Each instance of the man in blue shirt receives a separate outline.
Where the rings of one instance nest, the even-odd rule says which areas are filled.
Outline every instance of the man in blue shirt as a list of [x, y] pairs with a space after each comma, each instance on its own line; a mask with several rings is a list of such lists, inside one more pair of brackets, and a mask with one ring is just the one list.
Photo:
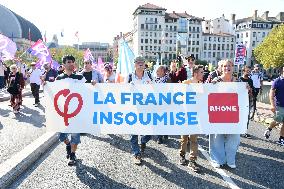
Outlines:
[[277, 143], [284, 147], [284, 67], [281, 68], [282, 74], [278, 78], [273, 81], [272, 86], [270, 92], [270, 96], [271, 110], [274, 114], [274, 121], [270, 123], [270, 125], [265, 132], [264, 135], [268, 140], [269, 136], [270, 138], [271, 130], [280, 123], [282, 123], [282, 127], [280, 131], [280, 135], [279, 140]]

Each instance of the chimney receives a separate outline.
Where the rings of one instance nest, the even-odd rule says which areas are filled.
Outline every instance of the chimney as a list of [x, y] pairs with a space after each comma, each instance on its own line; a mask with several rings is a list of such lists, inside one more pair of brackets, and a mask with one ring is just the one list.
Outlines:
[[253, 20], [256, 20], [257, 18], [257, 14], [258, 10], [256, 10], [254, 11]]
[[269, 11], [265, 11], [264, 15], [265, 13], [265, 18], [263, 19], [268, 20], [268, 17]]
[[283, 22], [284, 20], [284, 12], [280, 12], [276, 17], [277, 19]]
[[122, 37], [122, 32], [120, 32], [120, 37]]
[[236, 14], [231, 14], [231, 20], [232, 24], [236, 24], [235, 23], [236, 19], [235, 21], [236, 17]]

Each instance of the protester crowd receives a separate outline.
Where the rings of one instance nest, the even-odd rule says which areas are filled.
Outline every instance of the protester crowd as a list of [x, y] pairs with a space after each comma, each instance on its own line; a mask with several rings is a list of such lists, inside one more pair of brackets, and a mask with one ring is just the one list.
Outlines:
[[[135, 57], [134, 64], [135, 71], [127, 76], [124, 81], [126, 83], [138, 84], [169, 83], [185, 84], [200, 83], [237, 82], [247, 82], [248, 95], [255, 109], [257, 97], [262, 90], [262, 75], [260, 71], [259, 65], [255, 65], [252, 71], [247, 65], [242, 68], [242, 75], [239, 79], [234, 76], [234, 65], [232, 61], [228, 60], [222, 60], [218, 62], [218, 66], [214, 71], [210, 72], [207, 66], [195, 65], [195, 58], [190, 56], [183, 58], [182, 64], [176, 61], [172, 61], [169, 68], [163, 65], [158, 66], [154, 74], [150, 73], [146, 68], [145, 59], [142, 57]], [[1, 62], [0, 69], [0, 90], [6, 87], [11, 96], [10, 104], [14, 113], [18, 113], [22, 104], [22, 90], [25, 86], [27, 78], [30, 83], [32, 94], [35, 100], [34, 104], [36, 107], [40, 105], [39, 91], [40, 85], [44, 85], [48, 82], [54, 82], [68, 78], [73, 80], [74, 82], [87, 83], [94, 85], [97, 83], [115, 83], [115, 73], [112, 65], [107, 62], [104, 66], [104, 74], [101, 73], [92, 66], [92, 62], [88, 60], [84, 60], [84, 69], [75, 71], [75, 58], [71, 55], [67, 55], [62, 58], [62, 65], [56, 70], [51, 67], [50, 63], [45, 63], [41, 69], [37, 68], [34, 62], [30, 64], [31, 68], [23, 71], [14, 64], [9, 67]], [[214, 167], [220, 168], [226, 165], [232, 169], [236, 168], [236, 156], [240, 142], [240, 134], [211, 134], [209, 137], [209, 151], [211, 160]], [[278, 144], [284, 146], [284, 128], [283, 124], [284, 120], [284, 68], [282, 68], [282, 75], [273, 81], [270, 93], [271, 109], [275, 115], [274, 120], [266, 130], [264, 136], [268, 139], [272, 130], [277, 124], [282, 124]], [[178, 153], [181, 165], [188, 165], [189, 168], [196, 172], [201, 171], [197, 162], [198, 156], [198, 135], [181, 135], [180, 149]], [[142, 164], [142, 155], [146, 148], [146, 145], [149, 140], [154, 139], [160, 144], [166, 142], [169, 136], [141, 136], [140, 142], [138, 142], [138, 135], [131, 135], [130, 142], [131, 146], [131, 150], [134, 156], [134, 163], [138, 165]], [[58, 138], [66, 144], [67, 158], [69, 160], [68, 165], [73, 166], [76, 162], [76, 152], [80, 139], [80, 134], [71, 134], [71, 139], [68, 138], [68, 134], [61, 133]], [[189, 162], [186, 158], [186, 153], [189, 145]], [[242, 137], [251, 138], [250, 134], [247, 133]], [[249, 125], [249, 119], [247, 125]]]

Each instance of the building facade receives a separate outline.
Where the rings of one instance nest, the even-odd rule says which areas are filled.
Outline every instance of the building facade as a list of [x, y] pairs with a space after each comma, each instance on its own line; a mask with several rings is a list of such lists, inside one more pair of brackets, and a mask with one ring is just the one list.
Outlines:
[[[80, 44], [79, 46], [79, 50], [85, 50], [89, 48], [92, 53], [93, 56], [96, 61], [97, 61], [99, 57], [101, 57], [103, 62], [107, 62], [111, 61], [111, 58], [109, 50], [110, 46], [108, 43], [92, 42], [82, 42], [81, 46]], [[75, 44], [74, 47], [78, 48]]]
[[204, 20], [202, 23], [202, 52], [201, 59], [207, 61], [208, 63], [212, 63], [213, 66], [217, 66], [218, 61], [222, 60], [223, 59], [227, 59], [234, 60], [236, 41], [235, 36], [235, 32], [234, 32], [232, 23], [222, 15], [222, 17], [211, 20]]
[[257, 10], [255, 10], [253, 16], [251, 17], [241, 19], [237, 20], [232, 19], [232, 22], [235, 30], [236, 38], [236, 44], [243, 44], [246, 46], [247, 50], [247, 57], [246, 64], [250, 66], [255, 63], [254, 62], [253, 49], [257, 47], [264, 39], [270, 32], [273, 28], [282, 23], [284, 23], [284, 12], [280, 12], [276, 17], [269, 17], [269, 11], [265, 11], [263, 15], [260, 17]]

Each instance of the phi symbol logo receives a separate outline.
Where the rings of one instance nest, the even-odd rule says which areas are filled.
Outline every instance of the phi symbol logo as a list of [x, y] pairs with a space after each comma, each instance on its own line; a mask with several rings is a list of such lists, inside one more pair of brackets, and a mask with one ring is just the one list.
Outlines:
[[[69, 126], [68, 119], [76, 116], [81, 110], [83, 105], [83, 101], [81, 95], [77, 93], [73, 93], [69, 94], [70, 92], [70, 90], [69, 89], [65, 89], [60, 91], [55, 95], [54, 100], [54, 106], [56, 111], [60, 116], [64, 118], [64, 119], [65, 126]], [[69, 104], [72, 98], [77, 98], [78, 102], [79, 102], [77, 107], [74, 112], [68, 114], [69, 106]], [[65, 101], [64, 106], [63, 112], [59, 109], [58, 104], [58, 100], [61, 95], [62, 95], [65, 97], [67, 97]]]
[[212, 123], [238, 123], [239, 121], [239, 113], [238, 98], [238, 94], [236, 93], [210, 93], [208, 97], [208, 106], [209, 122]]

